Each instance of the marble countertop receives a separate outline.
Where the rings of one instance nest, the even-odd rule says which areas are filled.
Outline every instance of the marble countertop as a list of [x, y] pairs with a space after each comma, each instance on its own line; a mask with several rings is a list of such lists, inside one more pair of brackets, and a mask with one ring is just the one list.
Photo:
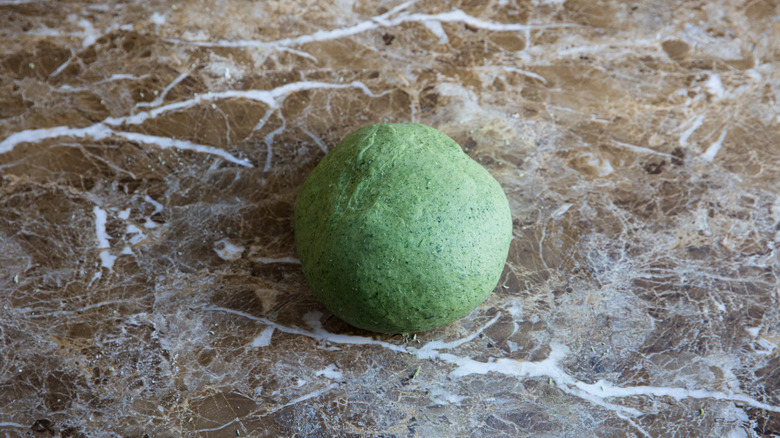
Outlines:
[[[125, 437], [768, 437], [780, 435], [780, 6], [777, 1], [451, 0], [215, 1], [100, 2], [0, 0], [0, 436]], [[435, 126], [455, 139], [503, 185], [513, 211], [514, 236], [506, 269], [490, 298], [466, 318], [436, 330], [407, 336], [378, 335], [354, 329], [331, 315], [308, 291], [293, 244], [292, 215], [296, 192], [311, 169], [345, 134], [367, 123], [413, 121]]]

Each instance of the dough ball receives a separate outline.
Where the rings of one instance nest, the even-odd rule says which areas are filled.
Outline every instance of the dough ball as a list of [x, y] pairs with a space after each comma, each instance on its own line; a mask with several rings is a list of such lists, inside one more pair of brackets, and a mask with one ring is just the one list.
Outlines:
[[314, 293], [333, 314], [355, 327], [382, 333], [411, 333], [435, 328], [465, 316], [485, 300], [497, 284], [506, 260], [512, 234], [512, 221], [507, 199], [500, 185], [483, 167], [466, 155], [455, 141], [433, 127], [411, 124], [371, 124], [350, 134], [323, 158], [304, 183], [295, 203], [295, 242], [305, 276]]

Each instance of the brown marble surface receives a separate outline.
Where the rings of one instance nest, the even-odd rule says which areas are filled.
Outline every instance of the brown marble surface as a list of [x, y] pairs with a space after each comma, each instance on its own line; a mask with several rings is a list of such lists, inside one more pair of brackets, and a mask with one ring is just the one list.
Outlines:
[[[458, 0], [204, 1], [99, 2], [0, 0], [0, 436], [520, 437], [763, 437], [780, 436], [780, 6], [777, 1]], [[310, 294], [296, 258], [292, 230], [293, 201], [307, 173], [345, 134], [365, 124], [384, 121], [426, 123], [449, 134], [500, 181], [510, 199], [515, 233], [505, 272], [492, 296], [468, 317], [440, 329], [411, 336], [380, 336], [354, 329], [332, 317]]]

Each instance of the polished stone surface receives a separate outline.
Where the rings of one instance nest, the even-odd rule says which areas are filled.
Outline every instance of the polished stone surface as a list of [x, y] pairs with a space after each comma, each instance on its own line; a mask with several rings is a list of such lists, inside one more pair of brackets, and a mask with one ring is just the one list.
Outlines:
[[[778, 1], [458, 0], [208, 1], [95, 2], [0, 0], [0, 435], [66, 436], [555, 437], [767, 437], [780, 435], [780, 8]], [[381, 336], [353, 329], [330, 315], [310, 294], [296, 258], [292, 230], [293, 201], [307, 173], [345, 134], [366, 123], [421, 121], [448, 133], [500, 181], [510, 199], [515, 235], [502, 279], [491, 297], [468, 317], [440, 329], [409, 336]]]

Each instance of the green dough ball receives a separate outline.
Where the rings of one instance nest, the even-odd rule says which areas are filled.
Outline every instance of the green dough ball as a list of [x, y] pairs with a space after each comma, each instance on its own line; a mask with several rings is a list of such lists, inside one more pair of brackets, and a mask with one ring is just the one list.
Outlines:
[[498, 182], [482, 167], [464, 153], [456, 142], [436, 129], [418, 124], [373, 124], [353, 132], [323, 158], [304, 183], [295, 203], [295, 242], [305, 276], [314, 293], [333, 314], [355, 327], [382, 333], [411, 333], [438, 327], [465, 316], [486, 299], [498, 282], [506, 260], [512, 234], [512, 221], [507, 199]]

